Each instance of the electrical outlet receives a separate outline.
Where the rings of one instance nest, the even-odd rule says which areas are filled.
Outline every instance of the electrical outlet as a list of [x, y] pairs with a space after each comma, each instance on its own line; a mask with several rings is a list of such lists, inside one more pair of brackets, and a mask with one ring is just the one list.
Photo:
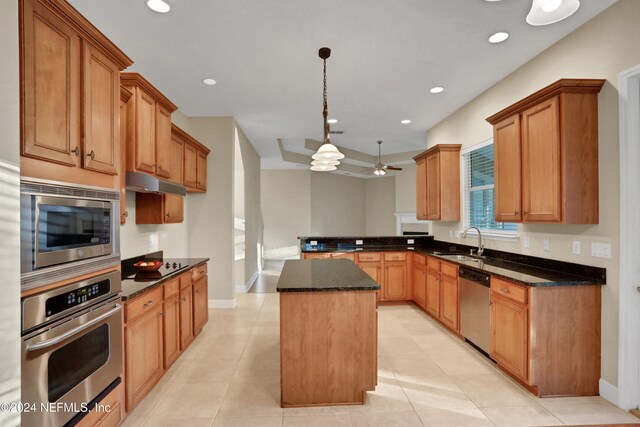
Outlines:
[[317, 241], [310, 241], [310, 245], [315, 246], [317, 246], [318, 242], [317, 244]]
[[548, 238], [544, 238], [543, 241], [543, 247], [544, 251], [550, 252], [550, 239]]
[[581, 242], [579, 241], [573, 241], [573, 254], [580, 255], [581, 253]]
[[363, 240], [356, 240], [356, 245], [363, 245]]
[[596, 257], [602, 258], [606, 258], [611, 259], [611, 244], [601, 243], [591, 242], [591, 256]]
[[523, 242], [524, 248], [530, 248], [530, 237], [526, 236], [523, 237]]
[[414, 239], [407, 239], [407, 244], [414, 244]]

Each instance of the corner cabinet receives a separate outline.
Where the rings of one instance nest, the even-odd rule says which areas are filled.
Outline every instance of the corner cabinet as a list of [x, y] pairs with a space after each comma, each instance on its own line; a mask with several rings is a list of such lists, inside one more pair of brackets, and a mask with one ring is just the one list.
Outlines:
[[444, 221], [459, 221], [460, 217], [460, 154], [461, 144], [439, 144], [414, 157], [416, 164], [416, 206], [418, 219]]
[[22, 131], [21, 152], [21, 175], [112, 188], [118, 188], [117, 170], [120, 152], [120, 122], [119, 117], [120, 71], [132, 64], [131, 60], [64, 0], [21, 0], [20, 5], [20, 40], [21, 60], [20, 67], [22, 99], [21, 104]]
[[497, 221], [508, 222], [551, 222], [573, 224], [597, 224], [599, 220], [598, 167], [598, 94], [605, 80], [589, 79], [562, 79], [488, 118], [494, 129], [495, 186], [494, 191], [495, 216]]

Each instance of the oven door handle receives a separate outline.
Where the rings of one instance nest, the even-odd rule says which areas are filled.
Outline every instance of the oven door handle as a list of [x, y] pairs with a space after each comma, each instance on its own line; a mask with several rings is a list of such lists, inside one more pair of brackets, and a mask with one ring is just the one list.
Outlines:
[[37, 343], [27, 345], [26, 351], [34, 351], [50, 347], [57, 344], [74, 335], [82, 331], [87, 329], [121, 310], [122, 306], [116, 303], [115, 308], [85, 323], [62, 334], [54, 338]]

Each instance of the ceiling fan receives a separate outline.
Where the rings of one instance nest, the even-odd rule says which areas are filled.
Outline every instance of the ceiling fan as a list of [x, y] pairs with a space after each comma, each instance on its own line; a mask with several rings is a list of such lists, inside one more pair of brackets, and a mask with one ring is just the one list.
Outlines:
[[398, 170], [396, 171], [402, 170], [402, 168], [386, 165], [381, 162], [381, 151], [380, 153], [382, 141], [377, 141], [378, 145], [378, 163], [374, 165], [373, 169], [364, 169], [363, 172], [367, 171], [371, 171], [374, 175], [379, 176], [385, 175], [387, 170]]

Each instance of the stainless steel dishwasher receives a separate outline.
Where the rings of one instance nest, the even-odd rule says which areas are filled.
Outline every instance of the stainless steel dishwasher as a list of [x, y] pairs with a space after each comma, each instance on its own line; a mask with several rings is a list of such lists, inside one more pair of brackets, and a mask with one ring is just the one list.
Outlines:
[[459, 267], [460, 304], [460, 333], [465, 339], [488, 355], [490, 352], [490, 275], [463, 267]]

